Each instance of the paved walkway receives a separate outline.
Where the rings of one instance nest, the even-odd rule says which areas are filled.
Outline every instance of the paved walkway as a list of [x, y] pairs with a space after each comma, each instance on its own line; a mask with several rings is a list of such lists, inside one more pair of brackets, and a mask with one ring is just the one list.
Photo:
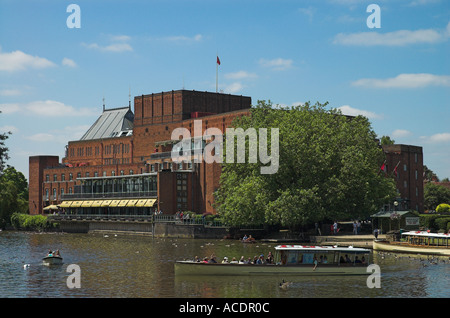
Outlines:
[[[319, 236], [311, 237], [311, 241], [318, 245], [331, 245], [346, 246], [363, 247], [372, 248], [373, 244], [374, 235], [370, 234], [371, 235], [354, 235], [351, 234], [347, 235], [341, 235], [323, 236]], [[378, 239], [386, 239], [386, 234], [378, 235]]]

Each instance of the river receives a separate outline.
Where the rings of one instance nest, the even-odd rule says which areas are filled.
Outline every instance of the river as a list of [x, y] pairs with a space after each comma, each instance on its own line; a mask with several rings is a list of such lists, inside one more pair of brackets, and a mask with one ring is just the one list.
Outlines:
[[[176, 260], [191, 259], [195, 256], [209, 256], [214, 253], [218, 258], [247, 257], [274, 252], [274, 243], [243, 244], [232, 240], [217, 240], [154, 238], [145, 236], [90, 234], [42, 233], [3, 231], [0, 235], [0, 298], [61, 298], [80, 297], [95, 298], [99, 297], [136, 298], [293, 298], [309, 297], [344, 298], [409, 298], [413, 297], [430, 298], [450, 298], [450, 262], [448, 258], [439, 258], [431, 261], [424, 256], [379, 254], [374, 254], [374, 262], [381, 267], [380, 288], [367, 288], [367, 277], [289, 277], [290, 284], [288, 288], [279, 288], [282, 277], [178, 277], [174, 275], [173, 264]], [[64, 264], [59, 266], [44, 266], [41, 259], [47, 251], [59, 249], [64, 259]], [[68, 282], [74, 272], [66, 270], [71, 263], [79, 266], [80, 288], [69, 288]]]

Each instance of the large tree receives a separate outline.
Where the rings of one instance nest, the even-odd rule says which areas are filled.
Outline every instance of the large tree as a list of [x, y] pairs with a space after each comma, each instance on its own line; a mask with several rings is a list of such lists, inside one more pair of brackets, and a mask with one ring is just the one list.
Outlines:
[[424, 189], [424, 205], [426, 209], [435, 210], [439, 204], [445, 203], [450, 205], [450, 189], [449, 189], [442, 185], [437, 184], [433, 182], [426, 182]]
[[28, 184], [24, 175], [13, 167], [7, 167], [0, 176], [0, 227], [4, 227], [10, 220], [11, 215], [15, 212], [24, 213], [28, 212]]
[[[275, 174], [261, 174], [261, 167], [265, 165], [259, 160], [255, 163], [230, 163], [229, 157], [224, 160], [219, 189], [215, 192], [217, 211], [230, 225], [240, 225], [251, 223], [279, 224], [292, 227], [324, 220], [364, 218], [377, 211], [381, 205], [395, 196], [395, 182], [379, 173], [379, 168], [384, 159], [384, 154], [377, 141], [368, 119], [362, 116], [352, 117], [345, 116], [336, 109], [326, 110], [326, 104], [321, 104], [273, 108], [271, 102], [259, 101], [255, 108], [251, 108], [251, 115], [235, 119], [233, 126], [242, 128], [246, 131], [250, 128], [267, 128], [268, 133], [273, 128], [279, 128], [279, 167]], [[271, 137], [267, 137], [268, 143], [268, 150], [272, 150]], [[247, 156], [251, 144], [247, 141]], [[226, 143], [225, 148], [230, 145]]]

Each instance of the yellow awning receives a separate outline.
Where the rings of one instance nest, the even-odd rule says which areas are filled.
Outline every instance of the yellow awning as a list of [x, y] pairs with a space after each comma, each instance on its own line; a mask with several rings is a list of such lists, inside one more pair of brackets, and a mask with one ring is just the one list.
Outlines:
[[103, 200], [101, 205], [102, 207], [106, 207], [110, 206], [110, 205], [112, 201], [113, 200]]
[[109, 203], [109, 207], [117, 207], [121, 201], [122, 200], [112, 200], [110, 204]]
[[91, 206], [92, 207], [101, 207], [103, 202], [105, 201], [102, 200], [96, 200], [95, 202], [94, 200]]
[[134, 207], [138, 200], [129, 200], [129, 202], [127, 204], [128, 207]]
[[118, 205], [120, 207], [125, 207], [127, 204], [129, 200], [121, 200]]
[[154, 203], [158, 200], [156, 199], [148, 199], [144, 206], [147, 207], [153, 207]]
[[143, 207], [147, 201], [147, 199], [142, 199], [138, 200], [138, 201], [135, 206], [138, 207]]
[[71, 208], [73, 208], [80, 207], [83, 202], [84, 201], [73, 201], [72, 205], [71, 203]]
[[90, 207], [92, 205], [93, 201], [83, 201], [81, 205], [81, 207]]
[[73, 202], [74, 201], [64, 201], [59, 205], [61, 208], [65, 208], [70, 207]]

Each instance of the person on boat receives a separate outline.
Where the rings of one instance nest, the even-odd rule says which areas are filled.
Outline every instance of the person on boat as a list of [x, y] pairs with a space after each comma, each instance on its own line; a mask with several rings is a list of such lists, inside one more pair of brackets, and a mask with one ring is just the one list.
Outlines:
[[347, 254], [345, 256], [345, 262], [348, 263], [352, 263], [351, 259], [349, 258]]
[[270, 252], [269, 250], [268, 255], [266, 259], [266, 264], [273, 264], [274, 260], [274, 259], [273, 255], [271, 251]]
[[366, 264], [366, 261], [364, 256], [362, 256], [361, 262], [362, 264]]
[[48, 254], [47, 256], [52, 257], [53, 256], [53, 252], [50, 250], [49, 249]]
[[318, 261], [316, 256], [314, 256], [313, 260], [314, 268], [313, 266], [313, 271], [315, 271], [316, 267], [317, 269]]
[[328, 263], [327, 258], [327, 256], [324, 256], [323, 261], [324, 264], [327, 264]]
[[200, 261], [199, 257], [197, 256], [194, 257], [194, 262], [199, 263]]
[[217, 263], [216, 256], [212, 255], [209, 261], [207, 262], [211, 264], [212, 263]]
[[362, 262], [362, 261], [358, 259], [358, 256], [355, 256], [355, 263], [361, 264]]
[[256, 264], [261, 265], [262, 265], [266, 262], [264, 260], [264, 256], [262, 253], [258, 259], [257, 258]]
[[222, 264], [228, 264], [229, 262], [228, 261], [228, 257], [227, 259], [226, 255], [222, 261]]
[[205, 263], [208, 263], [209, 261], [208, 257], [204, 257], [203, 261], [201, 262]]
[[238, 264], [238, 262], [236, 258], [234, 257], [233, 257], [231, 262], [229, 263], [232, 264]]
[[61, 257], [59, 250], [56, 250], [55, 255], [53, 256], [60, 257]]
[[242, 241], [246, 241], [248, 238], [246, 234], [245, 234], [242, 240]]
[[244, 256], [241, 256], [240, 261], [239, 259], [239, 264], [245, 264], [246, 262]]

